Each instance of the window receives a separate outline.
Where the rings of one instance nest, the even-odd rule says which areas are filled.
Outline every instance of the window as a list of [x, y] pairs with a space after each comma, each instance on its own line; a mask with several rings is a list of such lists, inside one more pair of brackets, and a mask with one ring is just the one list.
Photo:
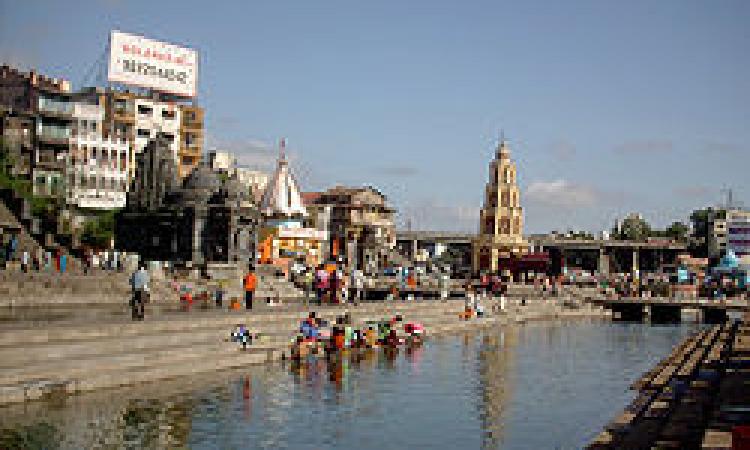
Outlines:
[[138, 132], [138, 137], [146, 137], [146, 138], [150, 137], [150, 130], [144, 129], [138, 129], [137, 134]]
[[185, 136], [185, 142], [188, 147], [192, 146], [194, 142], [194, 135], [191, 133], [186, 133]]
[[91, 152], [91, 158], [95, 160], [98, 158], [98, 151], [97, 147], [92, 147]]
[[96, 132], [97, 130], [97, 122], [95, 121], [91, 121], [90, 124], [90, 128], [92, 132]]
[[163, 111], [162, 109], [162, 117], [166, 119], [174, 119], [175, 117], [175, 111], [173, 110], [164, 109]]
[[140, 105], [139, 104], [138, 109], [139, 114], [144, 115], [151, 115], [153, 111], [154, 110], [150, 107], [145, 105]]
[[118, 112], [122, 112], [126, 110], [127, 106], [127, 104], [126, 100], [122, 99], [116, 99], [114, 103], [115, 110]]
[[160, 136], [164, 138], [170, 142], [174, 142], [175, 137], [173, 134], [169, 133], [159, 133], [159, 137]]

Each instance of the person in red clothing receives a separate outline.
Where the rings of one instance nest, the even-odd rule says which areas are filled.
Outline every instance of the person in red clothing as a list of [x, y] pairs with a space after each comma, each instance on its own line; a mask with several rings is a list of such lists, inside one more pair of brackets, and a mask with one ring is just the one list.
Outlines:
[[250, 265], [247, 273], [244, 277], [243, 281], [245, 293], [245, 305], [247, 310], [251, 310], [253, 305], [253, 298], [257, 283], [257, 279], [253, 269], [254, 269], [252, 265]]

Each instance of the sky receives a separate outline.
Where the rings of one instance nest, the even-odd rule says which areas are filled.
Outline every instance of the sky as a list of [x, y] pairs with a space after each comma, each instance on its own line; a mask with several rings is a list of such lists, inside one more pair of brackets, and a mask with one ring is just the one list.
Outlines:
[[750, 151], [750, 3], [744, 0], [698, 1], [443, 1], [219, 1], [0, 1], [0, 62], [70, 80], [75, 87], [105, 82], [101, 70], [109, 32], [115, 29], [196, 48], [200, 52], [199, 103], [206, 108], [206, 148], [234, 151], [247, 167], [273, 168], [278, 139], [286, 137], [294, 171], [304, 191], [322, 190], [337, 184], [375, 186], [398, 210], [397, 225], [414, 229], [475, 232], [496, 142], [502, 129], [517, 164], [527, 233], [574, 230], [598, 231], [611, 228], [614, 220], [639, 211], [653, 226], [663, 227], [675, 220], [687, 221], [691, 210], [723, 202], [729, 187], [739, 202], [750, 196], [747, 174]]

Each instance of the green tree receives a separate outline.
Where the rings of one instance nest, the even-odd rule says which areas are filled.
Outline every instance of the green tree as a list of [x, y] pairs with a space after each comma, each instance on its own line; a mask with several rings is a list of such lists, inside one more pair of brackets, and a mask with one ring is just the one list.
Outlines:
[[115, 219], [115, 211], [101, 211], [96, 213], [94, 217], [84, 223], [83, 229], [81, 235], [81, 241], [90, 245], [97, 247], [109, 247], [110, 242], [114, 235]]
[[687, 241], [689, 231], [689, 227], [681, 222], [676, 221], [669, 225], [666, 229], [664, 233], [666, 237], [682, 242]]
[[651, 228], [647, 221], [638, 215], [634, 214], [631, 214], [624, 219], [618, 231], [618, 239], [641, 241], [647, 239], [651, 234]]

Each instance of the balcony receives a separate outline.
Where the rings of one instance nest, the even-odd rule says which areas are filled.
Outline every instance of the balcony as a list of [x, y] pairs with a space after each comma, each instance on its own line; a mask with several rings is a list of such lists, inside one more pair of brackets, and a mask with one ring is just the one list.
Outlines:
[[47, 126], [42, 126], [38, 129], [37, 136], [38, 141], [54, 144], [63, 144], [67, 145], [71, 136], [70, 128], [65, 127]]
[[71, 117], [74, 110], [73, 104], [69, 102], [43, 97], [39, 97], [38, 102], [38, 109], [40, 113], [48, 114], [60, 117]]

